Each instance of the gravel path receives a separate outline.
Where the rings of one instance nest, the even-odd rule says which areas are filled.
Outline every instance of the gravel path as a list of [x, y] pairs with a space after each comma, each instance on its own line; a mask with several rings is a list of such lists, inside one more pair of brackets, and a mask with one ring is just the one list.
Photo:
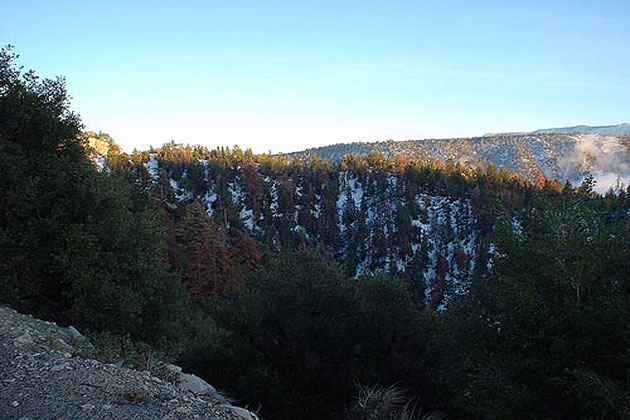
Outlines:
[[154, 420], [197, 419], [255, 420], [256, 416], [246, 410], [226, 404], [222, 397], [195, 394], [149, 374], [91, 360], [72, 356], [79, 332], [70, 328], [62, 328], [52, 323], [38, 320], [27, 315], [23, 315], [5, 306], [0, 306], [0, 420], [35, 420], [131, 419]]

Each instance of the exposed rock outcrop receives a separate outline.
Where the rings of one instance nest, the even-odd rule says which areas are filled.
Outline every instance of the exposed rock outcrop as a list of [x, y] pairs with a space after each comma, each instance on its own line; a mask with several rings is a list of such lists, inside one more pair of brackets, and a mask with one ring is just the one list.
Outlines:
[[27, 315], [23, 315], [5, 306], [0, 306], [0, 418], [10, 420], [61, 419], [101, 419], [120, 420], [124, 419], [159, 420], [196, 419], [257, 420], [256, 415], [242, 408], [234, 407], [210, 385], [196, 376], [182, 373], [180, 368], [171, 365], [170, 369], [180, 372], [180, 381], [172, 383], [151, 375], [147, 372], [141, 372], [74, 356], [78, 347], [90, 345], [75, 328], [62, 328], [53, 323], [39, 320]]

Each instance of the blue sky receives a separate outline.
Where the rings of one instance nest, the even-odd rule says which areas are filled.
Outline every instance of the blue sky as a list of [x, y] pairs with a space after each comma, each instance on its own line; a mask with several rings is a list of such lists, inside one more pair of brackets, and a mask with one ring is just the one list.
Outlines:
[[487, 132], [531, 130], [544, 127], [583, 124], [606, 124], [630, 121], [630, 1], [340, 1], [97, 1], [67, 1], [1, 0], [0, 42], [14, 44], [23, 64], [44, 76], [65, 75], [75, 108], [89, 129], [108, 132], [127, 150], [159, 145], [174, 138], [177, 142], [251, 147], [257, 152], [294, 150], [340, 142], [482, 135]]

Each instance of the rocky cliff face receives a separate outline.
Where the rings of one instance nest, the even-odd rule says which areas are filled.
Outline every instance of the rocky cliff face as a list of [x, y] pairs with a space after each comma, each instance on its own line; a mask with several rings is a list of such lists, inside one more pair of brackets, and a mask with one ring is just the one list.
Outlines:
[[0, 306], [0, 418], [9, 420], [62, 419], [103, 419], [116, 420], [137, 419], [156, 420], [195, 419], [219, 420], [256, 420], [256, 415], [244, 409], [233, 406], [207, 383], [196, 376], [182, 373], [176, 366], [168, 365], [168, 375], [155, 376], [147, 371], [141, 372], [77, 356], [92, 345], [74, 328], [62, 328], [50, 322], [41, 321], [19, 313], [5, 306]]

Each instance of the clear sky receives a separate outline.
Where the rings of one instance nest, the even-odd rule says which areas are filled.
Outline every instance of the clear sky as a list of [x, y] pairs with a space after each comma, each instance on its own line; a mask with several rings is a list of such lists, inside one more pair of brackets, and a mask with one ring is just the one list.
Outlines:
[[618, 123], [630, 120], [630, 1], [564, 1], [369, 1], [234, 1], [0, 0], [0, 42], [14, 44], [23, 64], [44, 76], [65, 75], [75, 108], [89, 129], [108, 132], [127, 150], [156, 146], [173, 139], [179, 142], [250, 147], [256, 152], [294, 150], [340, 142], [481, 135], [488, 132], [529, 130], [553, 126]]

